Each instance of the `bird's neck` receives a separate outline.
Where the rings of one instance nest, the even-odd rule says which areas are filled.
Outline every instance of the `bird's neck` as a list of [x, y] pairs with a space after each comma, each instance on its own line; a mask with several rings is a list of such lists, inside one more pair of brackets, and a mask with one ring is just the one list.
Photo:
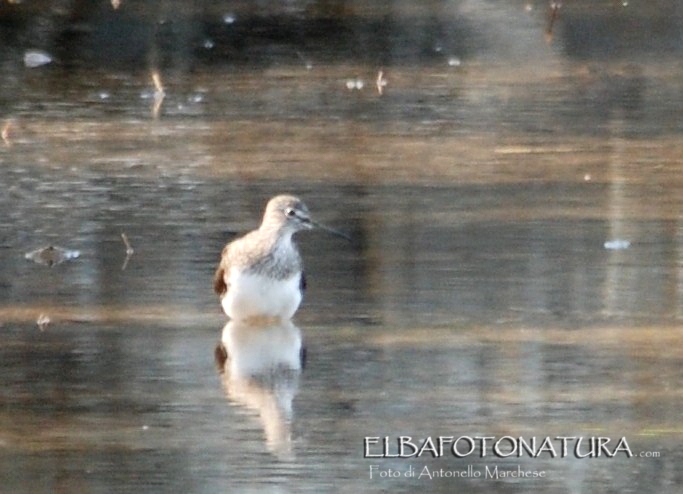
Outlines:
[[270, 276], [280, 279], [288, 278], [296, 272], [301, 270], [301, 261], [300, 256], [292, 238], [294, 232], [290, 231], [278, 232], [278, 235], [274, 235], [272, 231], [263, 231], [261, 228], [261, 241], [262, 255], [256, 263], [252, 265], [250, 269], [259, 272], [268, 272]]
[[263, 238], [271, 239], [271, 248], [289, 248], [293, 246], [293, 237], [294, 231], [290, 229], [281, 227], [281, 225], [277, 226], [264, 224], [259, 228]]

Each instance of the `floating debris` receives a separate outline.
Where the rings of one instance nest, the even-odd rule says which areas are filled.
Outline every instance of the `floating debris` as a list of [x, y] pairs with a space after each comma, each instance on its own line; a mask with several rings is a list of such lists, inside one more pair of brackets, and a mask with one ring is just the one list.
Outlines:
[[313, 66], [313, 63], [304, 56], [303, 53], [298, 50], [296, 50], [296, 54], [300, 60], [304, 63], [307, 70], [312, 70]]
[[155, 89], [156, 93], [160, 93], [163, 95], [165, 94], [162, 82], [161, 81], [160, 75], [158, 71], [153, 71], [152, 74], [152, 79]]
[[458, 67], [461, 65], [461, 61], [459, 57], [450, 57], [448, 60], [448, 65], [451, 67]]
[[77, 250], [72, 250], [50, 245], [49, 246], [35, 250], [25, 254], [25, 258], [34, 262], [52, 267], [65, 261], [79, 258], [81, 253]]
[[154, 97], [154, 101], [152, 109], [152, 114], [154, 118], [158, 118], [161, 106], [165, 97], [165, 93], [161, 79], [158, 71], [152, 71], [152, 80], [155, 88]]
[[38, 318], [37, 317], [36, 323], [41, 332], [45, 331], [50, 323], [51, 323], [49, 316], [43, 313], [41, 313]]
[[30, 68], [34, 68], [51, 63], [53, 60], [51, 56], [46, 52], [39, 50], [29, 50], [24, 53], [24, 63], [26, 67]]
[[364, 82], [362, 79], [358, 78], [356, 79], [350, 79], [346, 81], [346, 85], [347, 89], [351, 91], [354, 90], [362, 90], [364, 86]]
[[378, 92], [380, 96], [383, 94], [383, 90], [387, 85], [387, 81], [384, 77], [383, 71], [381, 70], [380, 70], [377, 77], [376, 81], [376, 85]]
[[126, 234], [125, 233], [121, 233], [121, 237], [123, 241], [126, 248], [126, 256], [124, 262], [122, 266], [122, 270], [125, 270], [130, 259], [134, 253], [134, 250], [131, 245]]
[[546, 41], [549, 43], [552, 41], [554, 33], [554, 26], [557, 19], [559, 15], [559, 11], [562, 6], [562, 2], [558, 0], [559, 1], [550, 1], [550, 11], [548, 25], [545, 33], [546, 37]]
[[621, 239], [613, 239], [615, 240], [606, 241], [604, 244], [604, 248], [608, 250], [624, 250], [630, 248], [631, 242], [627, 240]]
[[121, 0], [111, 0], [111, 4], [113, 9], [116, 10], [120, 7], [121, 3]]
[[10, 134], [10, 130], [13, 124], [12, 120], [7, 120], [4, 125], [0, 134], [5, 145], [7, 146], [11, 146]]
[[197, 93], [191, 94], [188, 98], [188, 103], [196, 104], [201, 103], [204, 101], [204, 94], [203, 94], [199, 92]]
[[236, 17], [234, 14], [230, 13], [225, 13], [222, 19], [224, 24], [232, 24], [236, 21]]
[[128, 255], [132, 255], [134, 254], [134, 250], [131, 245], [127, 236], [125, 233], [121, 233], [121, 236], [125, 246], [126, 246], [126, 254]]

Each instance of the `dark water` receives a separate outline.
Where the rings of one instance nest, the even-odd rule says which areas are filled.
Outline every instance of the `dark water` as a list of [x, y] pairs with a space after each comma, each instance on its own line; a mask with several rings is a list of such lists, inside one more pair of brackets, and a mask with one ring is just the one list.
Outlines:
[[[680, 491], [682, 378], [681, 177], [680, 7], [675, 3], [566, 2], [551, 25], [546, 2], [392, 2], [369, 7], [363, 2], [227, 2], [189, 7], [171, 4], [127, 5], [114, 10], [109, 3], [77, 9], [67, 2], [37, 11], [24, 3], [0, 6], [1, 33], [0, 148], [0, 472], [6, 492], [408, 492], [676, 492]], [[220, 247], [237, 233], [256, 226], [267, 198], [282, 191], [299, 194], [319, 220], [351, 234], [352, 243], [314, 231], [299, 234], [310, 287], [292, 325], [256, 329], [227, 326], [210, 286]], [[396, 454], [398, 436], [410, 436], [415, 444], [438, 436], [542, 439], [562, 436], [583, 437], [582, 455], [592, 438], [609, 438], [608, 452], [624, 437], [631, 454], [578, 458], [571, 442], [566, 456], [515, 454], [477, 450], [459, 459], [447, 449], [442, 457], [364, 458], [364, 438], [389, 439], [389, 454]], [[51, 267], [26, 260], [25, 255], [52, 244], [79, 255]], [[55, 59], [50, 65], [27, 69], [22, 56], [30, 49], [43, 49]], [[537, 478], [485, 478], [496, 469], [545, 472]], [[214, 354], [221, 337], [229, 348], [230, 361]], [[157, 96], [151, 74], [158, 70], [165, 97]], [[122, 232], [134, 251], [127, 257]]]

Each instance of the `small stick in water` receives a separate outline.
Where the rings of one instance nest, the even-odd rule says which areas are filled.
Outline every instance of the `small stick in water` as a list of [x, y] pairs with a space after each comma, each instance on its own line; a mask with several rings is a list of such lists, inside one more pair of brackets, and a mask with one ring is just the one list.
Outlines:
[[378, 92], [380, 96], [383, 94], [384, 87], [387, 85], [387, 81], [384, 77], [384, 75], [382, 70], [380, 70], [377, 77], [376, 81], [376, 85]]
[[561, 1], [556, 0], [550, 2], [550, 14], [549, 19], [548, 26], [546, 30], [546, 40], [548, 43], [552, 41], [553, 37], [553, 31], [555, 23], [559, 15], [559, 11], [562, 5]]
[[123, 241], [126, 248], [126, 257], [123, 264], [122, 269], [123, 270], [125, 270], [130, 259], [134, 253], [134, 249], [133, 249], [131, 244], [128, 239], [127, 235], [125, 233], [121, 233], [121, 237]]
[[154, 99], [154, 103], [152, 109], [152, 114], [155, 119], [158, 118], [161, 106], [165, 97], [165, 93], [159, 72], [155, 70], [152, 73], [152, 80], [155, 87]]

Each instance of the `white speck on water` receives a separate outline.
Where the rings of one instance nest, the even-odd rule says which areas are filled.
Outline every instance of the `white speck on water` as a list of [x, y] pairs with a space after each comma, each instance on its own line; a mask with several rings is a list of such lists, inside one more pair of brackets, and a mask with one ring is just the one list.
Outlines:
[[215, 44], [213, 40], [207, 38], [204, 42], [202, 46], [206, 49], [213, 49], [215, 46]]
[[356, 79], [348, 79], [346, 82], [346, 86], [348, 90], [362, 90], [364, 86], [364, 82], [362, 79], [358, 78]]
[[311, 70], [313, 68], [313, 64], [312, 61], [308, 60], [301, 51], [297, 50], [296, 53], [297, 57], [304, 63], [307, 70]]
[[234, 14], [230, 13], [226, 13], [223, 17], [223, 22], [226, 24], [233, 24], [236, 20], [236, 18]]
[[41, 332], [46, 330], [51, 321], [48, 315], [44, 314], [40, 314], [36, 322]]
[[64, 249], [63, 253], [64, 255], [65, 260], [69, 260], [76, 259], [80, 257], [80, 251], [76, 250], [70, 250]]
[[627, 240], [623, 239], [615, 239], [613, 240], [609, 240], [604, 243], [604, 248], [608, 250], [623, 250], [627, 249], [631, 246], [631, 242]]
[[448, 65], [452, 67], [458, 67], [461, 65], [461, 61], [460, 58], [456, 57], [450, 57], [448, 60]]

